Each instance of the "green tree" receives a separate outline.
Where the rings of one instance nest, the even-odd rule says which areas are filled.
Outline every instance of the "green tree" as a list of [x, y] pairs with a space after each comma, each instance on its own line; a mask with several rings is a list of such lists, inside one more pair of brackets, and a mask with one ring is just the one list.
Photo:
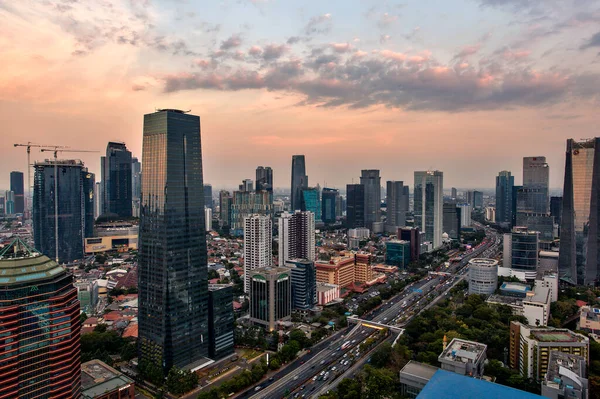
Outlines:
[[357, 379], [344, 378], [339, 384], [337, 390], [337, 397], [340, 399], [361, 399], [362, 387], [361, 380]]
[[371, 358], [371, 365], [379, 368], [386, 367], [390, 360], [392, 356], [392, 350], [391, 343], [387, 342], [384, 342], [375, 350]]
[[395, 376], [390, 370], [384, 369], [378, 369], [368, 365], [364, 367], [365, 381], [364, 387], [365, 395], [361, 397], [368, 399], [378, 399], [387, 397], [394, 391], [395, 385]]
[[289, 335], [289, 339], [298, 342], [301, 348], [305, 348], [309, 346], [310, 343], [303, 330], [297, 329], [295, 329], [291, 331]]

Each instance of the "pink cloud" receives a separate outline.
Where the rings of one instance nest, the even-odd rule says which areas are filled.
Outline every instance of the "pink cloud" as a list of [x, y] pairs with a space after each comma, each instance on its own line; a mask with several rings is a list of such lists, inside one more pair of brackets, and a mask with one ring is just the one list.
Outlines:
[[339, 53], [344, 53], [349, 51], [353, 48], [352, 47], [349, 43], [331, 43], [330, 45], [333, 50]]
[[405, 53], [394, 52], [390, 50], [383, 50], [378, 52], [383, 57], [387, 59], [389, 59], [402, 62], [406, 60], [407, 57]]

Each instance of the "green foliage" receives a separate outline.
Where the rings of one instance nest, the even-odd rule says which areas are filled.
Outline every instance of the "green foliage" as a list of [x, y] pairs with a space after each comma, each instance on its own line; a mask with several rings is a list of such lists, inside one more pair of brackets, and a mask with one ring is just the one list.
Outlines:
[[215, 399], [224, 397], [228, 397], [231, 393], [235, 393], [252, 385], [261, 380], [268, 371], [266, 364], [262, 362], [258, 362], [253, 365], [251, 370], [245, 370], [235, 378], [225, 382], [218, 387], [214, 388], [207, 392], [202, 392], [198, 397], [198, 399]]
[[551, 322], [552, 326], [556, 327], [560, 327], [566, 320], [573, 316], [577, 313], [579, 309], [576, 303], [576, 299], [562, 297], [561, 300], [551, 303], [551, 311], [552, 317]]
[[342, 399], [361, 399], [362, 391], [362, 385], [360, 380], [356, 379], [344, 378], [339, 384], [337, 390], [337, 398]]
[[220, 277], [217, 271], [213, 269], [209, 269], [208, 272], [208, 277], [209, 281], [211, 279], [220, 278]]
[[86, 313], [84, 312], [83, 311], [80, 315], [80, 319], [81, 323], [84, 323], [87, 319], [88, 317]]
[[181, 395], [192, 390], [197, 387], [198, 383], [198, 375], [188, 370], [182, 370], [176, 367], [172, 367], [169, 371], [166, 381], [166, 386], [169, 392], [177, 395]]
[[146, 361], [139, 362], [138, 368], [142, 377], [143, 378], [158, 387], [162, 386], [164, 382], [164, 374], [161, 366], [158, 364]]
[[392, 354], [392, 350], [391, 343], [385, 342], [379, 346], [373, 353], [371, 360], [371, 365], [375, 367], [381, 368], [386, 367], [391, 358]]
[[297, 341], [300, 346], [300, 348], [305, 348], [309, 346], [310, 342], [306, 335], [302, 330], [298, 329], [295, 329], [290, 332], [289, 337], [290, 341]]

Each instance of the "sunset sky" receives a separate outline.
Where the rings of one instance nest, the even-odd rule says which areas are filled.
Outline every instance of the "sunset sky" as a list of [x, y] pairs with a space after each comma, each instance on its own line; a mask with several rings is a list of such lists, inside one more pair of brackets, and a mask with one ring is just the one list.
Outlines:
[[[99, 159], [109, 140], [124, 141], [136, 157], [141, 157], [143, 115], [161, 107], [190, 110], [201, 117], [205, 181], [218, 188], [235, 186], [245, 178], [253, 178], [257, 165], [273, 167], [276, 187], [289, 187], [292, 154], [305, 154], [310, 185], [341, 187], [359, 177], [361, 169], [381, 169], [382, 180], [403, 180], [412, 186], [414, 170], [438, 169], [444, 172], [444, 187], [493, 187], [498, 171], [511, 170], [520, 184], [523, 156], [546, 155], [550, 164], [551, 187], [562, 187], [565, 141], [600, 135], [600, 3], [595, 0], [436, 0], [407, 1], [331, 0], [0, 0], [0, 124], [3, 144], [0, 148], [0, 188], [8, 188], [9, 171], [26, 169], [25, 149], [12, 147], [12, 143], [32, 141], [100, 152], [78, 155], [99, 178]], [[45, 155], [35, 151], [35, 160]]]

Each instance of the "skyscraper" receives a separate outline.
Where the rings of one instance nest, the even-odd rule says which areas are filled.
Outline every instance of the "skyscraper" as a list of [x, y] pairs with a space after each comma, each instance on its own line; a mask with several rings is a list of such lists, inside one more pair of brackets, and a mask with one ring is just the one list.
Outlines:
[[135, 217], [139, 217], [140, 209], [141, 185], [141, 164], [138, 159], [134, 157], [132, 160], [132, 215]]
[[212, 211], [213, 207], [212, 186], [211, 184], [204, 184], [203, 189], [204, 195], [204, 199], [205, 207], [211, 209]]
[[346, 207], [347, 213], [346, 219], [347, 227], [350, 228], [365, 227], [365, 196], [364, 185], [360, 184], [351, 184], [347, 186], [347, 203]]
[[337, 214], [337, 204], [339, 195], [339, 191], [337, 189], [327, 188], [323, 188], [322, 193], [322, 198], [321, 203], [322, 207], [321, 212], [321, 217], [324, 223], [328, 224], [331, 223], [335, 223]]
[[457, 197], [457, 189], [454, 187], [452, 187], [451, 190], [451, 198], [455, 200]]
[[221, 190], [219, 194], [219, 215], [220, 215], [219, 219], [221, 228], [229, 227], [230, 225], [231, 212], [232, 198], [229, 192], [225, 190]]
[[258, 215], [253, 215], [244, 217], [244, 292], [251, 294], [250, 287], [251, 271], [261, 268], [267, 268], [273, 266], [272, 245], [272, 220], [270, 216]]
[[550, 215], [553, 217], [556, 224], [561, 225], [562, 211], [562, 203], [563, 197], [554, 196], [550, 198]]
[[456, 240], [460, 240], [460, 234], [462, 222], [461, 215], [462, 215], [461, 210], [455, 203], [443, 203], [443, 228], [444, 232], [448, 234], [449, 238]]
[[302, 200], [301, 211], [308, 211], [314, 213], [315, 222], [320, 223], [322, 222], [321, 215], [321, 194], [318, 186], [316, 187], [307, 188], [302, 191]]
[[302, 191], [308, 187], [308, 178], [306, 174], [305, 163], [305, 155], [294, 155], [292, 158], [291, 181], [291, 211], [300, 210], [302, 205], [303, 197]]
[[293, 213], [284, 212], [278, 220], [278, 226], [279, 238], [278, 243], [279, 265], [283, 266], [286, 261], [293, 259], [304, 259], [312, 261], [316, 260], [315, 249], [315, 221], [314, 214], [309, 211], [296, 211]]
[[365, 198], [364, 202], [365, 206], [365, 226], [373, 230], [373, 223], [381, 221], [381, 185], [379, 173], [379, 170], [362, 170], [361, 172], [360, 183], [364, 186]]
[[578, 142], [572, 139], [567, 140], [564, 186], [559, 259], [559, 274], [561, 278], [574, 283], [593, 284], [597, 281], [600, 267], [600, 261], [598, 241], [600, 232], [600, 207], [598, 203], [600, 194], [600, 138]]
[[273, 192], [273, 172], [271, 167], [267, 167], [259, 166], [256, 170], [256, 190], [258, 191], [265, 190]]
[[230, 218], [230, 232], [232, 235], [239, 236], [243, 235], [244, 227], [244, 218], [254, 214], [258, 214], [272, 217], [273, 213], [273, 193], [268, 191], [235, 191], [232, 198]]
[[416, 171], [414, 174], [414, 210], [415, 226], [425, 233], [425, 240], [431, 242], [434, 249], [442, 245], [443, 215], [443, 172], [439, 171]]
[[106, 157], [102, 157], [102, 178], [104, 193], [104, 209], [103, 213], [108, 213], [115, 214], [123, 218], [127, 218], [132, 216], [132, 157], [131, 152], [127, 150], [125, 143], [115, 142], [109, 142], [106, 151]]
[[514, 178], [509, 171], [501, 171], [496, 178], [496, 222], [512, 225], [513, 215], [512, 216], [513, 208], [512, 206], [513, 198]]
[[292, 308], [296, 309], [305, 310], [311, 309], [317, 302], [316, 281], [316, 270], [314, 262], [315, 261], [303, 259], [295, 259], [291, 260], [287, 260], [284, 266], [290, 269], [292, 294]]
[[15, 195], [13, 191], [6, 191], [5, 194], [5, 211], [6, 215], [14, 215], [15, 213]]
[[18, 238], [0, 251], [0, 305], [0, 324], [2, 331], [2, 360], [0, 364], [0, 396], [4, 398], [56, 398], [75, 399], [80, 397], [81, 381], [80, 332], [80, 304], [77, 298], [77, 290], [73, 285], [73, 276], [54, 261], [30, 247]]
[[201, 144], [199, 117], [175, 109], [167, 109], [144, 115], [142, 192], [139, 237], [139, 256], [138, 275], [139, 297], [139, 363], [143, 373], [160, 367], [165, 374], [172, 366], [193, 368], [208, 355], [208, 312], [209, 302]]
[[10, 173], [10, 189], [14, 194], [14, 213], [23, 214], [25, 210], [24, 182], [23, 172], [14, 171]]
[[[55, 182], [55, 161], [46, 160], [35, 164], [33, 207], [33, 225], [35, 246], [45, 255], [62, 263], [82, 258], [84, 254], [84, 238], [93, 236], [94, 218], [94, 193], [95, 183], [94, 174], [88, 172], [80, 160], [58, 160], [57, 168], [58, 174]], [[55, 194], [55, 183], [58, 189]], [[58, 252], [55, 248], [58, 241]]]
[[387, 181], [387, 191], [386, 189], [387, 197], [386, 201], [387, 207], [387, 217], [385, 227], [386, 232], [395, 233], [398, 228], [406, 225], [406, 214], [408, 210], [406, 207], [405, 193], [403, 181]]

